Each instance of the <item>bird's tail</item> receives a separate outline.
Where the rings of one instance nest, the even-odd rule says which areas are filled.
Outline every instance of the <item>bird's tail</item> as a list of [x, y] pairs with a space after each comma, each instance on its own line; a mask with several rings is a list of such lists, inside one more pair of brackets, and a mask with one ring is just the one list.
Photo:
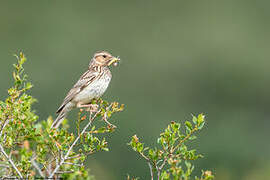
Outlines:
[[51, 126], [51, 128], [58, 128], [59, 126], [65, 118], [67, 114], [67, 112], [62, 110], [58, 115], [57, 117], [54, 121]]
[[51, 128], [55, 128], [55, 129], [59, 127], [64, 119], [65, 119], [68, 113], [72, 108], [72, 105], [68, 103], [69, 104], [64, 105], [60, 110], [60, 111], [57, 112], [58, 114], [57, 118], [55, 119], [51, 126]]

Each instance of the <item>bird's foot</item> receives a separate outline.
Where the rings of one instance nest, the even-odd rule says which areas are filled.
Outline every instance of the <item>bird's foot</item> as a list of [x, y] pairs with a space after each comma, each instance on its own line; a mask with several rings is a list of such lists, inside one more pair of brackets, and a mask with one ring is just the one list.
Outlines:
[[99, 105], [95, 104], [82, 104], [78, 103], [77, 106], [79, 108], [86, 108], [86, 111], [92, 112], [90, 113], [97, 112], [98, 111]]

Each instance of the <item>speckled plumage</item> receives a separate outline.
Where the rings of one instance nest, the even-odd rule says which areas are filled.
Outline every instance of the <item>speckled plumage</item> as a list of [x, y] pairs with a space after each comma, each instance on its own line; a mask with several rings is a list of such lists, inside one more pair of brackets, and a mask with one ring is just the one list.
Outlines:
[[51, 127], [56, 129], [61, 123], [66, 116], [69, 111], [76, 107], [79, 107], [79, 105], [89, 104], [92, 99], [101, 97], [106, 90], [111, 80], [112, 76], [109, 68], [107, 67], [114, 62], [120, 59], [113, 57], [110, 53], [103, 51], [96, 53], [90, 62], [88, 70], [82, 75], [78, 81], [69, 92], [65, 98], [61, 106], [57, 109], [58, 116], [53, 123]]

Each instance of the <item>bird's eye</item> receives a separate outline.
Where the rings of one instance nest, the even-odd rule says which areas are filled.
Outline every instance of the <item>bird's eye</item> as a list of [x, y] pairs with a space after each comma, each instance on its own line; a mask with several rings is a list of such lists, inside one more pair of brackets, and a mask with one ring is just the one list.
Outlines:
[[103, 58], [106, 58], [108, 56], [104, 55], [103, 54]]

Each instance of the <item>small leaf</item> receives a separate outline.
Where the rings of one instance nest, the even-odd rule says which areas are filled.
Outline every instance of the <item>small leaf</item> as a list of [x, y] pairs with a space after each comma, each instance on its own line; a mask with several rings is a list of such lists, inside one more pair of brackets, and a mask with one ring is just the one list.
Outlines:
[[195, 135], [191, 135], [193, 136], [189, 137], [189, 140], [193, 140], [197, 138]]
[[143, 150], [143, 144], [142, 143], [138, 143], [137, 146], [137, 150], [138, 152], [142, 152]]
[[198, 128], [200, 130], [204, 127], [205, 121], [201, 123]]
[[192, 120], [195, 125], [197, 125], [198, 121], [196, 117], [197, 116], [192, 115], [193, 119], [192, 117]]
[[198, 115], [198, 123], [199, 125], [203, 122], [205, 121], [205, 117], [202, 113]]
[[186, 121], [185, 124], [188, 128], [190, 131], [191, 131], [193, 127], [192, 128], [192, 124], [188, 121]]

